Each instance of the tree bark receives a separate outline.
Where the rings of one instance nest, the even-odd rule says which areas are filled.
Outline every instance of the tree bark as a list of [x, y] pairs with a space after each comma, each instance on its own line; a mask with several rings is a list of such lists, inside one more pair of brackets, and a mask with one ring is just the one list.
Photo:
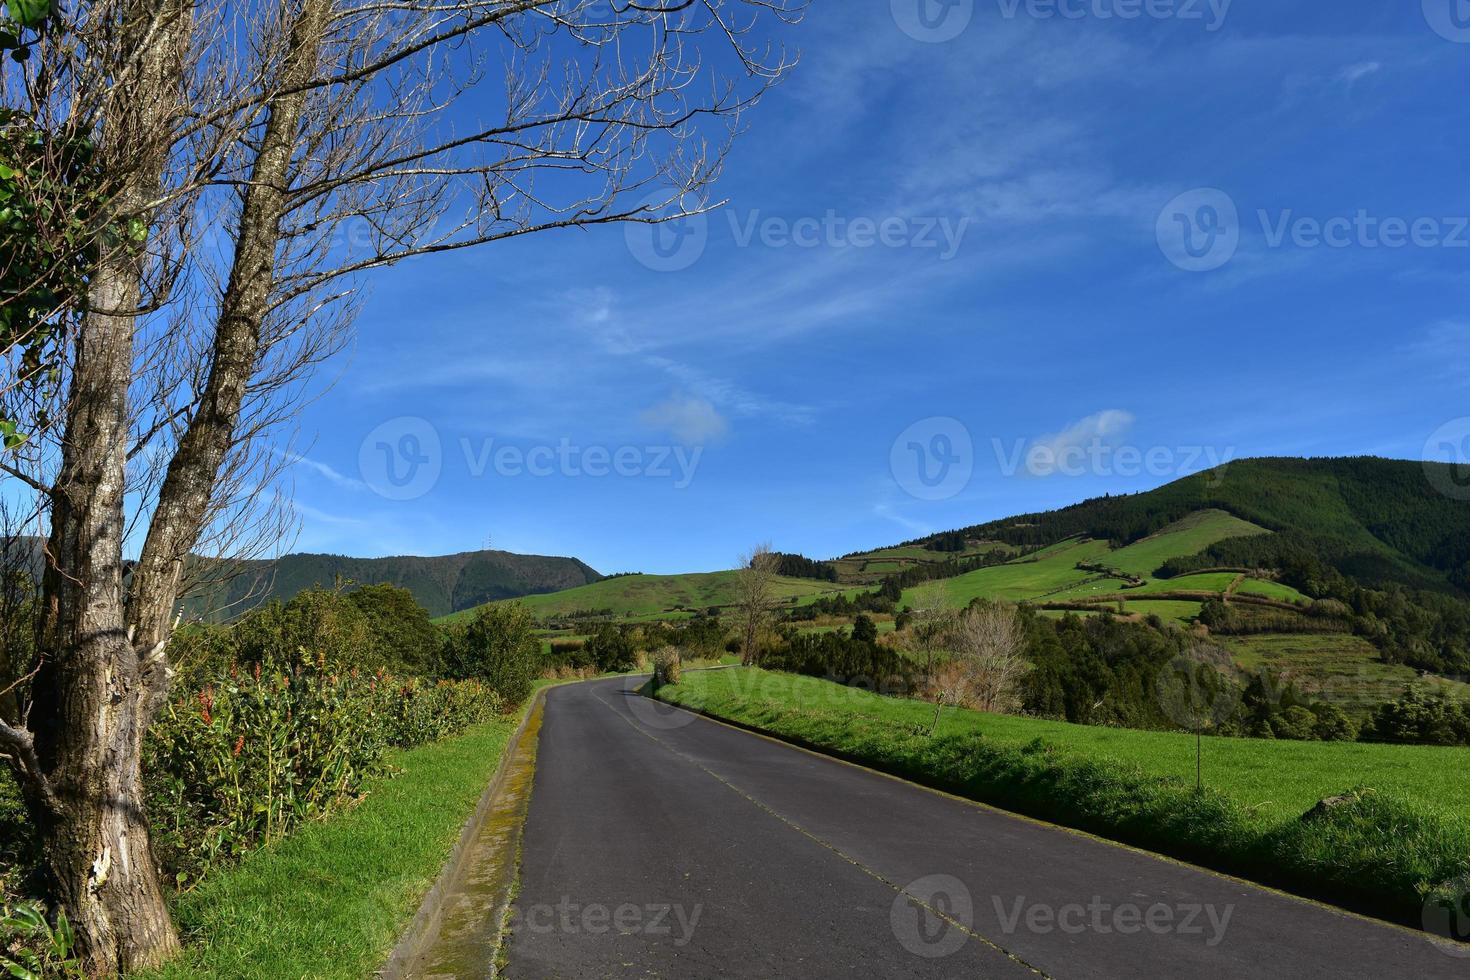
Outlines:
[[[55, 897], [74, 927], [81, 961], [88, 974], [107, 975], [159, 965], [178, 952], [179, 938], [169, 915], [151, 847], [144, 802], [141, 760], [144, 735], [142, 661], [126, 629], [123, 575], [124, 503], [136, 318], [143, 295], [144, 257], [139, 249], [104, 240], [104, 253], [88, 284], [87, 310], [76, 337], [58, 476], [50, 494], [50, 528], [39, 634], [42, 662], [33, 685], [34, 763], [26, 789]], [[114, 181], [110, 212], [116, 224], [135, 217], [148, 221], [147, 208], [160, 189], [182, 77], [182, 47], [187, 36], [190, 10], [183, 0], [161, 4], [133, 3], [125, 12], [119, 79], [97, 128], [99, 155]]]
[[[84, 965], [91, 973], [108, 974], [162, 963], [180, 946], [168, 913], [151, 849], [143, 801], [140, 663], [124, 627], [123, 586], [124, 473], [128, 435], [127, 395], [132, 363], [133, 319], [127, 312], [87, 316], [79, 340], [60, 478], [54, 491], [42, 634], [46, 656], [34, 685], [35, 745], [49, 800], [33, 803], [55, 896], [74, 924]], [[135, 260], [113, 259], [95, 274], [91, 294], [95, 308], [125, 311], [137, 307], [139, 275]]]

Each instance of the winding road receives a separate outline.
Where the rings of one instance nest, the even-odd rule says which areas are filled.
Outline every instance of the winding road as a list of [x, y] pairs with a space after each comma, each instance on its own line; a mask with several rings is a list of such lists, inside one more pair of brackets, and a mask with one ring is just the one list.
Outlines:
[[968, 803], [731, 728], [643, 698], [633, 690], [642, 678], [570, 685], [548, 691], [523, 850], [520, 891], [512, 913], [506, 972], [512, 978], [918, 978], [1199, 978], [1276, 977], [1465, 979], [1470, 964], [1425, 937], [1180, 864]]

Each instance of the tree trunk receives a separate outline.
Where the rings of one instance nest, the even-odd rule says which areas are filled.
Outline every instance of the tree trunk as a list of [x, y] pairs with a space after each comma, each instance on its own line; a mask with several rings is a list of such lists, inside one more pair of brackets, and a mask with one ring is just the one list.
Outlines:
[[[76, 337], [59, 472], [50, 498], [48, 551], [42, 585], [40, 640], [42, 663], [32, 688], [35, 765], [27, 790], [54, 896], [75, 928], [79, 955], [88, 973], [102, 975], [156, 966], [180, 949], [151, 851], [140, 764], [145, 731], [143, 667], [125, 625], [122, 552], [125, 529], [125, 474], [130, 433], [129, 390], [133, 368], [135, 321], [141, 303], [144, 259], [137, 249], [104, 245], [107, 250], [90, 278], [85, 316]], [[118, 80], [99, 121], [99, 158], [113, 182], [112, 216], [118, 221], [142, 217], [160, 188], [178, 102], [190, 9], [183, 0], [130, 3], [123, 18]]]
[[[168, 913], [151, 850], [144, 806], [140, 760], [142, 747], [140, 663], [125, 632], [123, 601], [124, 476], [128, 435], [127, 396], [132, 364], [133, 318], [125, 312], [88, 315], [79, 335], [61, 470], [53, 498], [42, 629], [43, 649], [48, 652], [34, 686], [35, 748], [50, 798], [36, 806], [40, 836], [55, 895], [75, 927], [81, 956], [89, 973], [104, 974], [160, 964], [178, 950], [179, 942]], [[97, 310], [128, 311], [137, 307], [139, 272], [136, 259], [120, 256], [109, 260], [94, 276], [90, 301]]]

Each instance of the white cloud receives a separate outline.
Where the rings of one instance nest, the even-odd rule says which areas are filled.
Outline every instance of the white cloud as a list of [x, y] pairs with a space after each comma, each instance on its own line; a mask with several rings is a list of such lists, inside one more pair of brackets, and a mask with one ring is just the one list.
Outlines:
[[303, 455], [283, 452], [276, 450], [277, 455], [284, 459], [288, 465], [305, 467], [338, 486], [356, 491], [368, 489], [364, 482], [356, 478], [344, 474], [327, 464], [313, 460]]
[[1363, 78], [1376, 73], [1382, 69], [1382, 63], [1375, 61], [1367, 61], [1353, 64], [1345, 67], [1338, 73], [1337, 78], [1349, 86]]
[[641, 416], [644, 424], [670, 432], [681, 444], [700, 445], [717, 439], [728, 433], [728, 423], [711, 402], [701, 398], [675, 395], [664, 401], [644, 411]]
[[1070, 425], [1061, 432], [1036, 437], [1026, 455], [1026, 469], [1033, 476], [1048, 476], [1058, 472], [1065, 461], [1099, 446], [1111, 446], [1132, 427], [1135, 417], [1129, 412], [1118, 409], [1108, 409], [1086, 417]]

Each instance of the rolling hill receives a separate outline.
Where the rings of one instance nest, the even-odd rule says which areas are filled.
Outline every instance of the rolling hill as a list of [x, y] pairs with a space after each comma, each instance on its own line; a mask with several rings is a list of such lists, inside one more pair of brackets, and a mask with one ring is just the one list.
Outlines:
[[[1324, 459], [1271, 458], [1239, 460], [1141, 494], [1095, 498], [1058, 511], [1022, 515], [907, 542], [907, 547], [953, 550], [958, 543], [998, 542], [1021, 548], [1045, 547], [1078, 536], [1104, 540], [1119, 548], [1132, 545], [1202, 511], [1217, 510], [1276, 534], [1275, 539], [1234, 535], [1250, 544], [1207, 542], [1214, 557], [1279, 560], [1286, 549], [1310, 551], [1324, 564], [1371, 587], [1392, 583], [1470, 596], [1470, 504], [1438, 493], [1427, 474], [1425, 463], [1364, 457]], [[1145, 552], [1135, 570], [1152, 573], [1146, 564], [1164, 554]]]
[[314, 586], [332, 587], [339, 578], [350, 586], [389, 583], [408, 589], [432, 616], [442, 616], [497, 600], [566, 590], [602, 580], [603, 576], [576, 558], [516, 554], [502, 551], [476, 551], [436, 557], [405, 556], [369, 559], [317, 554], [292, 554], [273, 561], [243, 562], [233, 568], [229, 578], [185, 601], [185, 615], [219, 621], [274, 599], [287, 599]]
[[[622, 619], [655, 618], [674, 618], [729, 606], [736, 601], [736, 571], [670, 575], [621, 575], [556, 593], [528, 596], [520, 600], [542, 621], [594, 613]], [[860, 591], [813, 579], [777, 577], [774, 592], [784, 604], [793, 605], [824, 595]], [[445, 618], [452, 621], [474, 614], [472, 609]]]

